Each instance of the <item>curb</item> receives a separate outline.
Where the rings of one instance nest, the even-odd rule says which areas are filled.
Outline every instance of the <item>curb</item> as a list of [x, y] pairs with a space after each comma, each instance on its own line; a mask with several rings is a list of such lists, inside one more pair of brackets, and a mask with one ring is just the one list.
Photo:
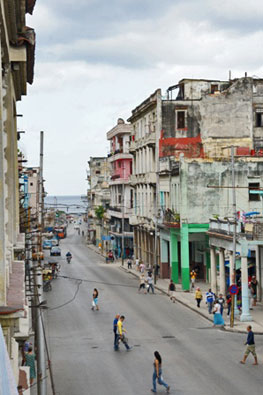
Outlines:
[[[208, 317], [203, 313], [202, 312], [195, 309], [191, 306], [190, 307], [187, 303], [180, 300], [176, 298], [176, 302], [177, 302], [186, 307], [197, 314], [201, 316], [210, 322], [214, 322], [212, 321], [214, 320]], [[221, 330], [222, 330], [226, 332], [238, 333], [243, 334], [247, 334], [247, 331], [233, 328], [227, 327], [224, 326]], [[132, 272], [124, 267], [120, 266], [121, 267], [118, 267], [127, 273], [132, 274], [134, 277], [139, 278], [139, 274], [138, 276], [136, 273]], [[159, 287], [155, 285], [155, 288], [164, 294], [168, 296], [169, 296], [168, 292], [165, 291]], [[254, 331], [254, 334], [257, 335], [263, 335], [263, 333], [261, 332]], [[219, 327], [217, 329], [221, 329], [219, 328]]]

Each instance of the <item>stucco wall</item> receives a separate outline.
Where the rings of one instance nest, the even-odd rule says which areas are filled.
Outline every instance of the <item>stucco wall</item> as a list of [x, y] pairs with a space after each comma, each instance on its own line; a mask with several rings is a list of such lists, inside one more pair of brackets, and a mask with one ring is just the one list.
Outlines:
[[201, 136], [203, 139], [210, 138], [244, 138], [248, 137], [252, 138], [253, 132], [253, 124], [252, 101], [253, 92], [252, 88], [253, 80], [250, 78], [242, 78], [233, 83], [226, 91], [218, 95], [206, 95], [202, 100], [200, 108], [201, 119], [200, 122]]
[[[180, 175], [173, 178], [173, 183], [179, 182], [180, 194], [180, 199], [179, 210], [181, 214], [181, 218], [189, 223], [209, 223], [209, 218], [213, 215], [219, 215], [223, 217], [232, 215], [232, 198], [231, 163], [226, 161], [218, 161], [210, 162], [201, 160], [197, 161], [187, 162], [181, 159], [180, 171]], [[262, 212], [262, 201], [249, 201], [249, 194], [248, 187], [249, 183], [260, 183], [261, 188], [263, 185], [263, 161], [248, 162], [245, 160], [237, 160], [235, 164], [236, 185], [243, 188], [236, 189], [237, 207], [237, 211], [257, 211]], [[208, 186], [223, 187], [223, 186], [231, 188], [208, 188]]]

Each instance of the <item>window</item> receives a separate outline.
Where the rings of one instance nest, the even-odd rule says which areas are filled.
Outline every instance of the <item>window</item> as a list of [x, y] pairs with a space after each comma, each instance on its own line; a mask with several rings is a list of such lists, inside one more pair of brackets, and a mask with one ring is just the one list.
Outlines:
[[100, 171], [98, 170], [97, 169], [96, 174], [100, 174]]
[[130, 208], [133, 208], [134, 207], [133, 194], [133, 189], [131, 189], [130, 192]]
[[177, 111], [177, 129], [184, 129], [185, 127], [185, 111]]
[[121, 161], [118, 161], [118, 167], [121, 168]]
[[255, 116], [256, 120], [256, 127], [261, 127], [263, 126], [262, 117], [263, 114], [259, 112], [256, 112], [256, 118]]
[[218, 84], [211, 84], [211, 94], [214, 94], [217, 90], [218, 92], [219, 88]]
[[34, 185], [33, 182], [30, 182], [30, 186], [33, 186]]
[[249, 183], [249, 191], [248, 189], [249, 195], [249, 201], [259, 201], [260, 199], [260, 194], [258, 193], [254, 193], [259, 190], [260, 186], [260, 183]]

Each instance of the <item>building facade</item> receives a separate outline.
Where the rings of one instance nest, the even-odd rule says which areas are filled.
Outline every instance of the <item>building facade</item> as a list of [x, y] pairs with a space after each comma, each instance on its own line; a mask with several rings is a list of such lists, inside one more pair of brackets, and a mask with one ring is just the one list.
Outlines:
[[129, 222], [129, 218], [133, 211], [134, 201], [134, 190], [129, 184], [129, 179], [132, 172], [132, 156], [129, 152], [130, 137], [132, 128], [130, 124], [126, 124], [123, 119], [118, 119], [117, 125], [110, 130], [107, 134], [107, 138], [110, 142], [110, 153], [107, 157], [111, 167], [110, 188], [110, 194], [111, 200], [108, 213], [110, 218], [111, 247], [115, 254], [116, 259], [120, 257], [126, 258], [133, 255], [133, 230]]
[[[242, 171], [239, 175], [241, 185], [249, 189], [259, 187], [256, 172], [251, 171], [254, 165], [262, 161], [261, 118], [261, 111], [263, 99], [262, 92], [262, 80], [245, 77], [229, 81], [195, 80], [185, 79], [167, 90], [167, 98], [162, 102], [163, 124], [162, 133], [159, 143], [160, 165], [164, 168], [160, 175], [160, 193], [163, 219], [161, 229], [161, 261], [167, 262], [169, 257], [172, 278], [177, 282], [181, 279], [184, 290], [188, 290], [190, 285], [189, 274], [191, 268], [196, 268], [201, 279], [209, 279], [210, 258], [207, 232], [209, 225], [209, 217], [220, 215], [227, 218], [231, 213], [231, 165], [230, 156], [231, 146], [235, 146], [235, 156], [238, 160], [238, 168], [242, 167]], [[245, 211], [256, 208], [254, 202], [247, 192], [243, 200], [240, 193], [238, 204], [239, 210]], [[176, 90], [176, 98], [172, 97]]]
[[[110, 191], [109, 187], [110, 175], [110, 167], [107, 157], [90, 157], [87, 178], [89, 183], [88, 196], [88, 240], [94, 244], [103, 247], [107, 250], [108, 244], [102, 238], [102, 236], [108, 236], [109, 232], [109, 219], [107, 213], [110, 203]], [[99, 214], [98, 209], [101, 208], [101, 215]]]
[[[18, 156], [17, 141], [19, 137], [17, 130], [17, 119], [16, 104], [27, 91], [27, 83], [33, 83], [35, 39], [34, 30], [26, 26], [26, 12], [33, 12], [35, 1], [25, 0], [15, 2], [0, 0], [0, 16], [1, 30], [0, 34], [1, 54], [0, 101], [0, 314], [0, 320], [9, 355], [13, 357], [11, 361], [16, 380], [18, 383], [19, 369], [19, 353], [22, 342], [29, 336], [30, 324], [30, 314], [26, 297], [24, 280], [25, 268], [25, 239], [24, 234], [20, 233], [19, 191]], [[29, 379], [27, 370], [27, 380]]]
[[130, 152], [133, 156], [133, 161], [132, 174], [130, 177], [130, 183], [134, 190], [134, 207], [133, 214], [130, 219], [130, 223], [134, 228], [134, 253], [135, 257], [140, 259], [147, 265], [154, 267], [159, 261], [159, 237], [157, 233], [157, 226], [159, 207], [159, 191], [158, 176], [159, 172], [158, 168], [159, 164], [159, 141], [161, 134], [161, 110], [162, 102], [161, 91], [157, 90], [142, 103], [133, 110], [131, 116], [127, 121], [131, 123], [132, 129], [130, 140]]

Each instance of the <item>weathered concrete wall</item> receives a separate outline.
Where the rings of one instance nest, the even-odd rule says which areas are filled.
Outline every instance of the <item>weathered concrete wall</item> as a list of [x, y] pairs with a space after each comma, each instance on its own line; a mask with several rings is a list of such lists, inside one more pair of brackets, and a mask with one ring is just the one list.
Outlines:
[[[179, 210], [181, 214], [181, 218], [189, 223], [209, 223], [209, 218], [213, 215], [218, 215], [224, 217], [232, 215], [232, 196], [231, 165], [230, 161], [216, 161], [212, 162], [199, 160], [193, 161], [188, 161], [181, 158], [180, 165], [180, 175], [173, 178], [173, 183], [178, 183], [180, 190], [180, 199]], [[261, 188], [263, 185], [263, 160], [255, 160], [255, 162], [249, 162], [245, 160], [237, 160], [235, 164], [236, 185], [243, 188], [237, 189], [237, 211], [257, 211], [262, 212], [262, 201], [249, 201], [249, 192], [248, 187], [249, 183], [260, 183]], [[208, 188], [208, 186], [214, 186], [219, 188]], [[220, 188], [226, 185], [231, 188]]]
[[252, 78], [243, 78], [236, 81], [225, 91], [217, 95], [207, 95], [203, 97], [200, 108], [201, 117], [200, 126], [202, 139], [213, 138], [252, 138], [253, 134], [253, 116], [252, 112], [253, 82]]
[[184, 99], [187, 100], [198, 100], [205, 95], [210, 94], [211, 92], [211, 85], [218, 85], [218, 90], [222, 90], [227, 87], [228, 83], [228, 81], [222, 81], [214, 80], [216, 81], [204, 80], [193, 80], [189, 79], [191, 80], [183, 80], [184, 82]]
[[181, 134], [178, 134], [176, 130], [176, 109], [180, 109], [181, 105], [187, 108], [187, 118], [186, 123], [187, 127], [186, 134], [187, 137], [197, 137], [200, 133], [200, 118], [201, 120], [200, 111], [200, 106], [199, 102], [194, 102], [190, 103], [182, 101], [162, 101], [162, 125], [163, 137], [166, 138], [177, 137], [181, 137]]

